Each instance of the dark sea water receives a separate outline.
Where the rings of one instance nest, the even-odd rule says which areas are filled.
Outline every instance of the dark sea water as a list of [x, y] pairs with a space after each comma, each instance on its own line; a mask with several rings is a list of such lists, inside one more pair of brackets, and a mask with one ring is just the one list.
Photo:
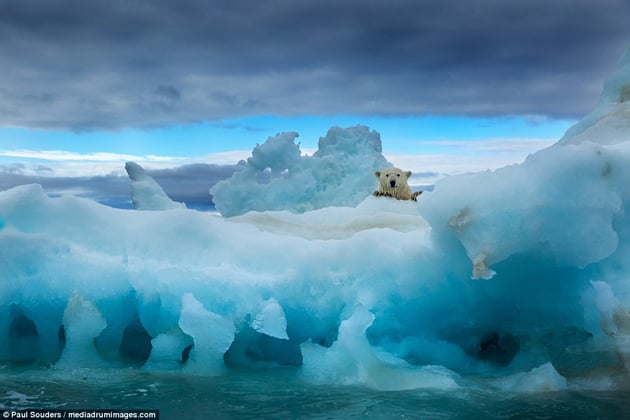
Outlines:
[[630, 419], [630, 395], [625, 392], [606, 393], [598, 392], [560, 392], [533, 394], [501, 394], [477, 385], [455, 391], [437, 391], [418, 390], [387, 392], [351, 386], [312, 385], [301, 380], [294, 371], [234, 372], [218, 377], [194, 377], [177, 374], [162, 374], [146, 373], [133, 369], [96, 371], [84, 370], [62, 373], [50, 370], [11, 372], [0, 372], [0, 410], [43, 409], [158, 409], [161, 419], [340, 419], [363, 418], [404, 419], [431, 419], [454, 418], [471, 419], [504, 418], [533, 418], [544, 419], [565, 418], [604, 419]]

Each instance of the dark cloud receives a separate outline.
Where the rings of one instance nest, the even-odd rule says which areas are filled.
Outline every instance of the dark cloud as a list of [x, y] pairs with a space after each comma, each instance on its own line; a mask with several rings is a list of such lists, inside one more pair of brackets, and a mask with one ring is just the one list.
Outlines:
[[177, 201], [184, 202], [190, 207], [203, 207], [212, 205], [212, 198], [209, 193], [209, 190], [217, 181], [231, 177], [235, 170], [236, 165], [192, 164], [170, 169], [154, 170], [146, 170], [147, 174], [154, 178], [157, 183], [161, 185], [170, 198]]
[[258, 133], [267, 131], [269, 127], [255, 126], [237, 123], [213, 123], [212, 126], [219, 128], [227, 129], [229, 130], [233, 129], [237, 129], [244, 130], [248, 132]]
[[181, 95], [178, 90], [171, 86], [160, 86], [156, 89], [155, 94], [158, 96], [168, 101], [176, 101], [180, 99]]
[[[131, 207], [130, 192], [130, 182], [128, 177], [115, 175], [87, 177], [54, 177], [46, 176], [51, 169], [43, 166], [37, 167], [35, 174], [28, 174], [24, 164], [13, 164], [9, 165], [0, 165], [0, 192], [15, 186], [34, 183], [41, 184], [47, 193], [53, 196], [67, 194], [85, 197], [116, 207]], [[236, 165], [191, 164], [170, 169], [154, 170], [146, 170], [147, 174], [153, 177], [162, 187], [171, 199], [186, 203], [189, 208], [207, 209], [213, 206], [209, 190], [216, 182], [230, 177], [236, 169]], [[29, 168], [29, 173], [33, 173], [33, 168]]]
[[263, 114], [292, 115], [317, 114], [427, 114], [486, 116], [513, 115], [539, 115], [555, 118], [577, 118], [594, 107], [603, 81], [630, 42], [630, 3], [626, 0], [492, 0], [396, 1], [364, 0], [297, 2], [292, 0], [246, 1], [165, 0], [88, 2], [80, 0], [9, 0], [0, 2], [0, 125], [81, 130], [150, 126]]

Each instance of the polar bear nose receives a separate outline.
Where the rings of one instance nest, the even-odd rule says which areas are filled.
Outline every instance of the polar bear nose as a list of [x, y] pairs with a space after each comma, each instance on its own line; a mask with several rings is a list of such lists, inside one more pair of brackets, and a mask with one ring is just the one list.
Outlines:
[[393, 189], [396, 185], [396, 180], [390, 180], [390, 185]]

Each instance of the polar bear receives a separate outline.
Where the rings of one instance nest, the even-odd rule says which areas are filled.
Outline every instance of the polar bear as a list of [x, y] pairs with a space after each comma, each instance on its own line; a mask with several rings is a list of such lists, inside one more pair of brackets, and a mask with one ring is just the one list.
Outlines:
[[374, 196], [387, 196], [395, 198], [399, 200], [410, 200], [417, 201], [416, 199], [418, 195], [422, 194], [422, 191], [412, 192], [407, 182], [408, 178], [412, 175], [411, 171], [403, 171], [397, 168], [389, 168], [380, 171], [376, 171], [375, 175], [379, 180], [379, 190], [373, 193]]

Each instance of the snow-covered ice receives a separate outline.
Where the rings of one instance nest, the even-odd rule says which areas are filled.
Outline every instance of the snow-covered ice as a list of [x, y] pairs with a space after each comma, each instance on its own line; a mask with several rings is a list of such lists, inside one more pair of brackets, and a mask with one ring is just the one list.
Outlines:
[[390, 165], [381, 155], [380, 136], [364, 127], [331, 128], [313, 156], [302, 156], [294, 133], [279, 134], [256, 148], [234, 176], [212, 188], [220, 216], [194, 211], [174, 203], [133, 164], [129, 166], [136, 211], [115, 209], [72, 196], [49, 198], [38, 184], [18, 187], [0, 193], [0, 337], [0, 361], [45, 361], [60, 370], [82, 367], [142, 365], [141, 369], [196, 375], [228, 374], [231, 367], [251, 369], [291, 366], [308, 382], [366, 385], [377, 389], [437, 388], [451, 391], [481, 378], [490, 387], [516, 393], [575, 389], [626, 389], [630, 388], [630, 220], [627, 212], [630, 202], [630, 135], [628, 109], [630, 102], [630, 57], [628, 53], [604, 88], [600, 105], [556, 144], [529, 156], [523, 163], [498, 170], [444, 178], [415, 202], [372, 197], [377, 182], [373, 171]]

